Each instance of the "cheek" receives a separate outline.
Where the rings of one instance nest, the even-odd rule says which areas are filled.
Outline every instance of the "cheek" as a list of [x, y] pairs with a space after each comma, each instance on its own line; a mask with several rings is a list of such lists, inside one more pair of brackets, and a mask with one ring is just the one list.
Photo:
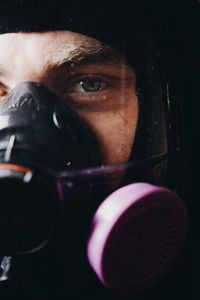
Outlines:
[[88, 124], [93, 131], [99, 144], [103, 159], [103, 164], [113, 164], [126, 162], [129, 159], [133, 144], [135, 135], [138, 117], [138, 101], [134, 101], [129, 105], [123, 106], [120, 110], [113, 112], [114, 111], [89, 114], [83, 113], [82, 116]]

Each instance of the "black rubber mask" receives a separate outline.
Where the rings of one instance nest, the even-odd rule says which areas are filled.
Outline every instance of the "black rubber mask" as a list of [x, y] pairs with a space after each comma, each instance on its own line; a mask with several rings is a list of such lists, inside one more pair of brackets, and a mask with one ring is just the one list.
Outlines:
[[14, 89], [10, 93], [0, 105], [0, 173], [1, 207], [0, 219], [1, 253], [5, 254], [20, 253], [29, 251], [39, 247], [48, 239], [54, 229], [56, 221], [58, 217], [60, 208], [56, 184], [56, 174], [62, 171], [73, 169], [89, 167], [100, 164], [100, 157], [95, 139], [85, 123], [64, 103], [41, 84], [33, 82], [25, 82], [20, 84]]

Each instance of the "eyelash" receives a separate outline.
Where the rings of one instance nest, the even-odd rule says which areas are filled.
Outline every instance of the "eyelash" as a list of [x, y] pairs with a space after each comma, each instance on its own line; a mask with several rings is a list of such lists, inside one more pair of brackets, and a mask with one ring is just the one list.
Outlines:
[[[104, 81], [98, 78], [87, 77], [87, 78], [82, 79], [82, 80], [75, 83], [73, 85], [74, 88], [77, 88], [77, 92], [79, 88], [78, 85], [78, 83], [81, 87], [79, 91], [80, 92], [94, 93], [97, 92], [101, 91], [105, 86], [106, 85]], [[82, 88], [82, 92], [81, 90]]]
[[[112, 85], [105, 80], [99, 77], [91, 76], [86, 76], [88, 77], [83, 77], [78, 80], [75, 81], [70, 84], [70, 86], [68, 90], [68, 92], [73, 94], [74, 93], [85, 94], [89, 95], [90, 94], [99, 93], [103, 91], [108, 87], [112, 87]], [[91, 90], [89, 90], [89, 87], [91, 87]], [[87, 89], [88, 87], [88, 91]]]

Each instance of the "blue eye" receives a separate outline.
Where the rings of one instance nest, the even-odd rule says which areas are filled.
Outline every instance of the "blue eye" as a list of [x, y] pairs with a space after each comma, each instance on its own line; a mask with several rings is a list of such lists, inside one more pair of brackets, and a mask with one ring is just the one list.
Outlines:
[[87, 78], [79, 82], [80, 86], [81, 85], [82, 90], [84, 90], [86, 92], [97, 92], [101, 90], [102, 88], [103, 83], [102, 80], [95, 78]]

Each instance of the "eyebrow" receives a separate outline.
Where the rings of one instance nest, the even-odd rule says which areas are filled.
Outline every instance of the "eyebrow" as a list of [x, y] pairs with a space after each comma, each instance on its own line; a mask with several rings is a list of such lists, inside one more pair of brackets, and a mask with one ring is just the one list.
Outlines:
[[128, 66], [128, 65], [125, 61], [124, 57], [116, 50], [108, 46], [100, 44], [95, 45], [97, 46], [77, 46], [73, 49], [63, 49], [63, 51], [55, 54], [50, 59], [47, 63], [46, 68], [47, 70], [57, 68], [64, 66], [69, 66], [80, 65], [89, 63], [108, 64], [117, 65], [115, 64], [121, 65], [123, 64]]

